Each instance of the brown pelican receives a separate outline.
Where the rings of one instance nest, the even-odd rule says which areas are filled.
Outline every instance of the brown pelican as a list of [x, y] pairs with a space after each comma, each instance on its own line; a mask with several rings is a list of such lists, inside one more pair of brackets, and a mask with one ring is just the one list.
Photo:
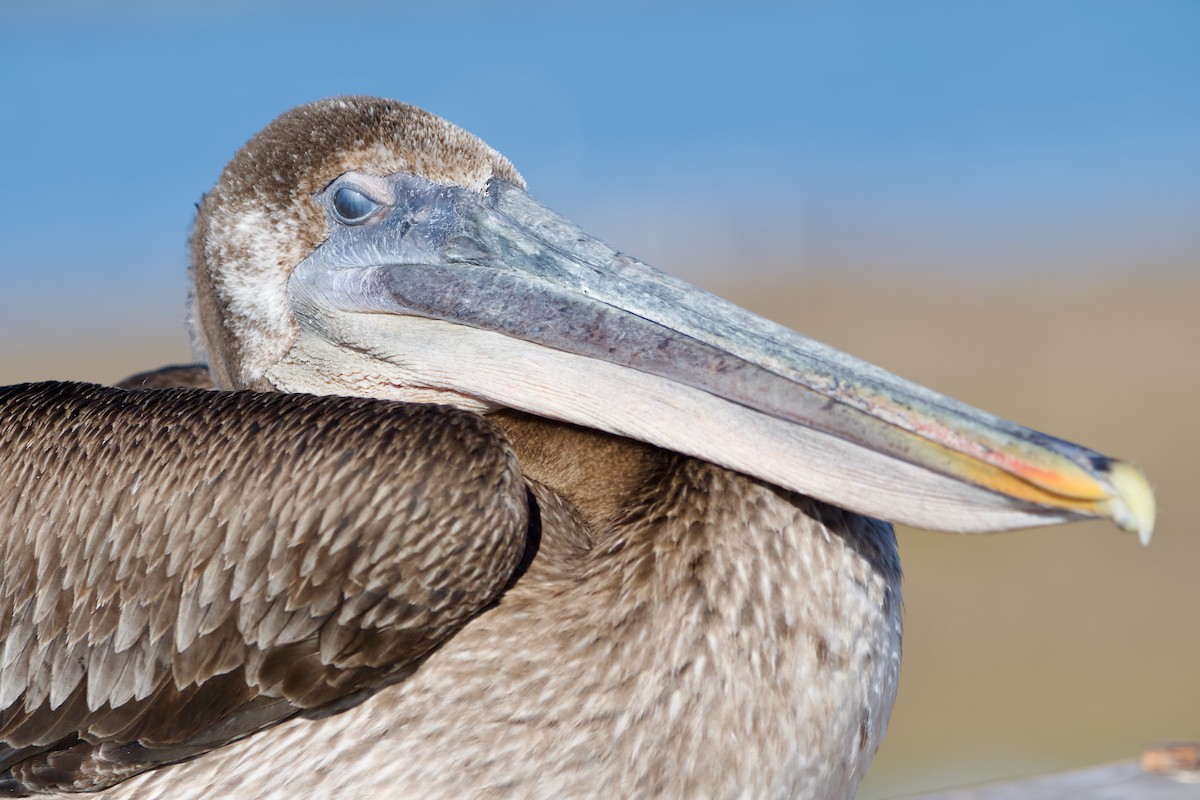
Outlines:
[[[943, 531], [988, 531], [1101, 516], [1148, 537], [1154, 499], [1136, 468], [967, 407], [754, 316], [606, 246], [533, 200], [512, 164], [473, 136], [424, 111], [388, 100], [340, 97], [284, 113], [237, 154], [200, 206], [192, 239], [192, 339], [217, 389], [133, 390], [60, 383], [9, 387], [0, 397], [0, 607], [0, 794], [100, 790], [108, 798], [850, 797], [882, 738], [896, 689], [900, 650], [900, 565], [889, 519]], [[205, 383], [199, 370], [136, 380], [141, 385]]]

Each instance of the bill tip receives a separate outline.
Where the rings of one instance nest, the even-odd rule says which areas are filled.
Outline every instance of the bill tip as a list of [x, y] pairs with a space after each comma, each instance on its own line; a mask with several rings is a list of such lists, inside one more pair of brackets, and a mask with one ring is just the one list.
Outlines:
[[1119, 461], [1114, 461], [1109, 464], [1107, 469], [1109, 481], [1114, 491], [1113, 504], [1113, 518], [1117, 525], [1130, 532], [1136, 532], [1142, 545], [1148, 545], [1151, 539], [1155, 523], [1156, 505], [1152, 488], [1144, 473], [1133, 465]]

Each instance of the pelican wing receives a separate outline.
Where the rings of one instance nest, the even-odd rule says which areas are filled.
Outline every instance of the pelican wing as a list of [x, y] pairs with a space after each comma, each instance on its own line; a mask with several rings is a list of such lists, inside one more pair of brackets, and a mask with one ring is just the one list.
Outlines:
[[120, 388], [133, 389], [201, 388], [206, 389], [215, 389], [208, 367], [203, 364], [193, 364], [189, 365], [173, 365], [138, 373], [128, 377], [117, 384]]
[[345, 706], [414, 669], [422, 657], [498, 596], [523, 555], [528, 521], [527, 489], [515, 456], [500, 433], [480, 417], [460, 410], [361, 399], [197, 390], [127, 391], [83, 384], [49, 383], [0, 388], [0, 794], [51, 788], [94, 790], [158, 765], [198, 754], [298, 713]]

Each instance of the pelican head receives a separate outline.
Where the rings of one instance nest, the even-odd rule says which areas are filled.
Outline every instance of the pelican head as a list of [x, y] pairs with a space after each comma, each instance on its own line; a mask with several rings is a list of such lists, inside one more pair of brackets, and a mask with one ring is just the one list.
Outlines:
[[1153, 526], [1154, 502], [1147, 481], [1136, 468], [1093, 451], [1019, 426], [932, 392], [736, 307], [607, 246], [534, 200], [510, 162], [472, 135], [418, 108], [377, 98], [349, 97], [314, 102], [285, 113], [246, 144], [201, 204], [192, 240], [192, 325], [194, 345], [220, 387], [373, 396], [403, 401], [448, 403], [483, 413], [506, 407], [626, 436], [713, 462], [858, 512], [932, 529], [973, 533], [1103, 516], [1147, 539]]

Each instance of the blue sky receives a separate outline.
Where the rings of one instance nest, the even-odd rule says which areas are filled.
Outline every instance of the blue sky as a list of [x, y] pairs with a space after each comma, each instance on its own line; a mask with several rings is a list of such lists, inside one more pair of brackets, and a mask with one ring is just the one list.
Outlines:
[[786, 4], [608, 3], [594, 6], [464, 1], [452, 4], [158, 3], [47, 3], [0, 10], [0, 83], [5, 105], [0, 133], [6, 191], [0, 193], [0, 267], [10, 288], [0, 312], [18, 311], [43, 293], [146, 292], [181, 297], [191, 207], [239, 145], [281, 111], [300, 102], [342, 92], [385, 95], [422, 105], [482, 136], [512, 159], [541, 199], [612, 242], [674, 271], [720, 268], [819, 271], [826, 269], [976, 271], [1192, 269], [1200, 248], [1200, 3], [1147, 0], [808, 2]]

